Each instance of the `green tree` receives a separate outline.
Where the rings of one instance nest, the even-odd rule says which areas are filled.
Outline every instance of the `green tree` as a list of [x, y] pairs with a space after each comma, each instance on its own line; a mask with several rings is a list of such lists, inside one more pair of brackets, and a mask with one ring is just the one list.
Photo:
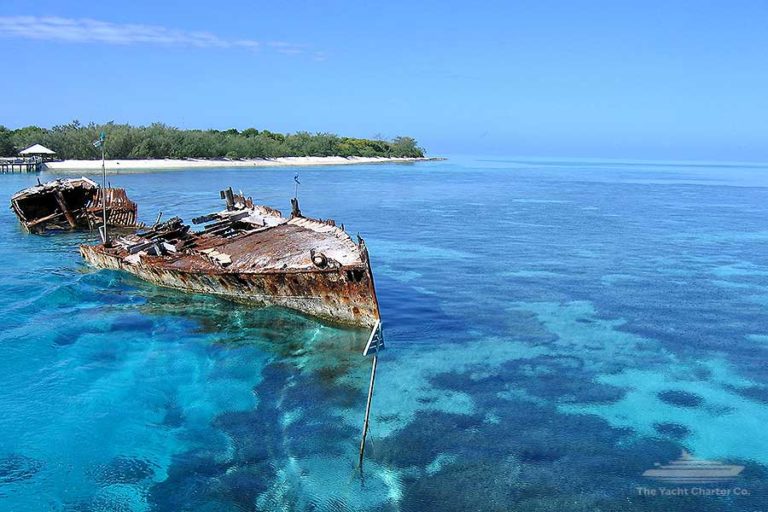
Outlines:
[[111, 122], [101, 125], [91, 123], [84, 125], [76, 120], [67, 124], [54, 126], [50, 129], [30, 126], [13, 131], [0, 131], [0, 151], [9, 152], [9, 141], [12, 155], [18, 149], [38, 142], [56, 151], [59, 157], [66, 159], [97, 159], [101, 154], [91, 144], [103, 130], [107, 136], [106, 151], [108, 158], [116, 159], [145, 158], [269, 158], [289, 156], [423, 156], [423, 150], [416, 145], [416, 141], [409, 137], [399, 137], [390, 142], [378, 136], [373, 139], [342, 138], [332, 133], [318, 133], [298, 132], [291, 134], [283, 134], [249, 128], [240, 132], [235, 128], [224, 131], [214, 130], [183, 130], [160, 123], [155, 123], [148, 126], [133, 126]]
[[14, 134], [4, 126], [0, 125], [0, 157], [8, 157], [16, 155], [16, 149], [14, 145], [12, 135]]
[[394, 138], [391, 144], [391, 154], [395, 157], [405, 157], [416, 158], [424, 156], [424, 150], [418, 146], [416, 141], [413, 137], [399, 136]]

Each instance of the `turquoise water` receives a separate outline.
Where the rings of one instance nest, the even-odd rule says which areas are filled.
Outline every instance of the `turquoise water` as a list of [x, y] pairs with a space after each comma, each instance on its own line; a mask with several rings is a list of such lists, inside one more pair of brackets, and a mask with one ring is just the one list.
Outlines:
[[[431, 163], [301, 169], [300, 205], [306, 214], [334, 218], [365, 237], [371, 251], [388, 344], [380, 359], [365, 470], [361, 478], [355, 467], [370, 362], [358, 353], [367, 333], [331, 327], [282, 310], [255, 310], [210, 298], [156, 288], [128, 276], [84, 267], [75, 249], [90, 234], [26, 235], [6, 208], [0, 214], [0, 511], [362, 510], [385, 511], [468, 510], [768, 510], [768, 166], [669, 164], [459, 158]], [[159, 210], [186, 218], [219, 208], [218, 190], [230, 185], [286, 212], [295, 169], [185, 171], [112, 175], [111, 183], [127, 188], [145, 222], [153, 221]], [[658, 485], [641, 477], [644, 470], [677, 458], [683, 448], [700, 457], [746, 466], [732, 485], [748, 491], [742, 496], [639, 496], [636, 487]], [[36, 182], [35, 175], [0, 175], [1, 198]]]

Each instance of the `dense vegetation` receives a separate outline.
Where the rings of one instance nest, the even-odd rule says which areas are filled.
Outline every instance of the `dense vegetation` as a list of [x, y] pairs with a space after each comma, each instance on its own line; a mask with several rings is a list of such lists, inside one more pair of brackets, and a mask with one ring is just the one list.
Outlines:
[[110, 123], [103, 125], [91, 124], [83, 125], [75, 121], [69, 124], [56, 126], [50, 129], [30, 126], [11, 131], [0, 125], [0, 156], [15, 156], [18, 151], [36, 143], [54, 150], [60, 159], [94, 159], [100, 157], [100, 152], [92, 144], [102, 130], [107, 134], [106, 149], [107, 157], [113, 159], [204, 158], [268, 158], [292, 156], [308, 156], [421, 157], [425, 154], [412, 137], [397, 137], [390, 141], [342, 137], [328, 133], [311, 134], [306, 132], [283, 134], [251, 128], [240, 131], [233, 129], [224, 131], [214, 130], [184, 130], [157, 123], [146, 126], [134, 126]]

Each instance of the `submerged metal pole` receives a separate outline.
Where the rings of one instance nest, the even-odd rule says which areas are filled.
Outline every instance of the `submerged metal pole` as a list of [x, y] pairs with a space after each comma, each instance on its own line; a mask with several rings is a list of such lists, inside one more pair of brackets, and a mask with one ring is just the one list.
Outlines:
[[371, 375], [368, 393], [362, 437], [359, 452], [359, 466], [362, 471], [365, 445], [369, 424], [369, 418], [371, 407], [377, 364], [377, 354], [374, 352], [372, 363]]
[[[384, 337], [380, 317], [373, 326], [368, 340], [363, 351], [363, 356], [367, 358], [368, 354], [373, 356], [372, 367], [366, 406], [362, 437], [359, 452], [359, 468], [362, 474], [365, 444], [369, 426], [369, 420], [377, 366], [378, 357], [378, 352], [384, 349]], [[368, 276], [372, 279], [370, 271], [370, 264], [367, 255], [367, 249], [362, 245], [363, 251], [368, 268]], [[376, 312], [378, 318], [378, 302]]]

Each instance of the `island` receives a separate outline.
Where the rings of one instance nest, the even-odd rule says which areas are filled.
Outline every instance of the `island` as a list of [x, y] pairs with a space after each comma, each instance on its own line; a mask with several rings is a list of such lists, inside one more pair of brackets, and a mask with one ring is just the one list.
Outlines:
[[338, 136], [332, 133], [311, 133], [302, 131], [286, 134], [253, 128], [220, 130], [181, 129], [161, 123], [139, 126], [113, 123], [99, 124], [74, 122], [47, 128], [29, 126], [13, 130], [0, 126], [0, 157], [17, 155], [19, 150], [34, 144], [40, 144], [55, 152], [55, 159], [44, 163], [48, 169], [60, 171], [97, 169], [101, 167], [101, 151], [92, 144], [102, 132], [106, 134], [106, 167], [111, 170], [130, 169], [212, 167], [248, 167], [314, 165], [331, 165], [426, 160], [425, 153], [413, 137], [399, 136], [386, 141], [382, 136], [371, 139]]

